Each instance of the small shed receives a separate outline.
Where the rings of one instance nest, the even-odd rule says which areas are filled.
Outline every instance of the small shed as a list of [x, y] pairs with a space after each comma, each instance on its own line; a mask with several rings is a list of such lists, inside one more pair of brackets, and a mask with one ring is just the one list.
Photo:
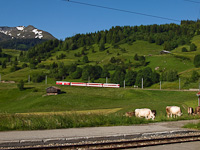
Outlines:
[[199, 91], [196, 95], [198, 96], [198, 106], [200, 106], [200, 93]]
[[169, 51], [164, 50], [160, 51], [160, 54], [170, 54], [172, 52]]
[[61, 94], [61, 89], [57, 87], [53, 86], [46, 88], [46, 91], [47, 95], [56, 95]]

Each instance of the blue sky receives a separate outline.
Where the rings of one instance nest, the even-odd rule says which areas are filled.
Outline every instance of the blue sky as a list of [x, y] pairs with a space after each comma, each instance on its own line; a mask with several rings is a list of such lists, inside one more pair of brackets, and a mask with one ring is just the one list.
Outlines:
[[[129, 13], [111, 10], [88, 6], [73, 3], [60, 0], [0, 0], [0, 26], [7, 26], [11, 27], [20, 26], [25, 26], [32, 25], [39, 29], [49, 32], [54, 36], [59, 39], [65, 39], [66, 37], [70, 37], [78, 33], [88, 33], [107, 29], [108, 30], [113, 26], [130, 26], [141, 25], [160, 24], [173, 23], [180, 24], [180, 22], [169, 20], [156, 18]], [[184, 0], [71, 0], [85, 3], [97, 5], [114, 8], [135, 12], [168, 18], [176, 20], [195, 20], [198, 18], [200, 18], [200, 0], [193, 0], [199, 3], [194, 3]]]

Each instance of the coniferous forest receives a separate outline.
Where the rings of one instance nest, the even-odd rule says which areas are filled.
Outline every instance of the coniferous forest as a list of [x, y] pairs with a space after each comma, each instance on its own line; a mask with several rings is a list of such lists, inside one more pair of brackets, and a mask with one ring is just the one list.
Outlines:
[[[196, 51], [197, 47], [194, 43], [191, 43], [191, 39], [195, 36], [200, 34], [200, 20], [195, 21], [181, 21], [181, 25], [175, 24], [170, 24], [156, 25], [158, 24], [149, 25], [114, 27], [108, 30], [100, 31], [94, 33], [80, 34], [76, 34], [75, 36], [66, 38], [64, 41], [56, 39], [43, 42], [32, 47], [27, 51], [21, 52], [19, 58], [24, 64], [21, 68], [28, 67], [32, 69], [41, 68], [49, 70], [49, 76], [57, 80], [65, 79], [67, 77], [74, 79], [82, 79], [83, 81], [88, 79], [88, 77], [93, 81], [100, 78], [110, 77], [112, 83], [119, 83], [123, 86], [123, 81], [126, 80], [126, 85], [131, 86], [136, 85], [141, 86], [141, 78], [144, 78], [144, 86], [147, 87], [159, 82], [160, 80], [173, 82], [178, 79], [178, 74], [177, 70], [168, 70], [160, 72], [157, 72], [148, 67], [149, 62], [147, 62], [145, 57], [141, 55], [135, 54], [134, 59], [137, 63], [133, 64], [129, 61], [128, 63], [117, 57], [111, 57], [109, 63], [102, 65], [97, 64], [95, 65], [88, 64], [90, 60], [87, 55], [89, 50], [93, 53], [105, 51], [108, 56], [110, 52], [105, 45], [109, 45], [116, 49], [119, 49], [122, 53], [126, 53], [126, 49], [121, 47], [122, 44], [132, 45], [136, 40], [145, 41], [149, 43], [153, 43], [157, 45], [162, 46], [164, 50], [170, 51], [182, 45], [188, 45], [190, 49], [183, 47], [182, 52]], [[54, 62], [48, 65], [40, 64], [41, 62], [46, 60], [52, 56], [54, 52], [62, 51], [67, 52], [55, 57], [57, 60], [61, 60], [65, 58], [68, 53], [81, 48], [81, 52], [74, 53], [74, 57], [80, 58], [77, 62], [66, 66], [63, 62]], [[34, 81], [43, 81], [45, 74], [41, 73], [40, 75], [33, 75]], [[129, 68], [137, 68], [142, 66], [145, 67], [136, 72]], [[12, 70], [19, 70], [20, 68], [15, 65]], [[188, 58], [182, 57], [180, 59], [186, 59]]]

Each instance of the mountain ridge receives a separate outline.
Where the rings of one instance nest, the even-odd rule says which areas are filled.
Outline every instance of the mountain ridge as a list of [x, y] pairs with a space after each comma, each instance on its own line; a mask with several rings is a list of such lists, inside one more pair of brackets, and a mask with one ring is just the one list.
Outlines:
[[56, 39], [55, 37], [48, 32], [41, 30], [31, 25], [26, 26], [28, 27], [24, 26], [11, 27], [5, 26], [0, 26], [0, 41], [3, 41], [15, 39], [38, 39], [51, 40]]
[[38, 29], [31, 25], [27, 25], [29, 26], [22, 26], [12, 27], [4, 26], [0, 26], [0, 47], [6, 49], [12, 49], [23, 50], [27, 50], [32, 47], [45, 41], [51, 40], [55, 40], [56, 38], [48, 32]]

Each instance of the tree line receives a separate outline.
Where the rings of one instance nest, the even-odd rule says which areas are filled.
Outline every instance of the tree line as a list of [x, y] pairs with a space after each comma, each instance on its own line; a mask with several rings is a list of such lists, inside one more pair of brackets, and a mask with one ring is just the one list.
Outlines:
[[[64, 41], [60, 40], [52, 40], [41, 43], [43, 44], [36, 45], [28, 50], [26, 57], [28, 59], [39, 59], [45, 59], [51, 56], [52, 51], [57, 51], [61, 50], [67, 51], [74, 50], [79, 48], [89, 46], [95, 53], [94, 49], [93, 44], [99, 44], [99, 51], [103, 51], [107, 49], [105, 49], [105, 43], [111, 44], [115, 47], [121, 44], [126, 43], [131, 44], [137, 40], [142, 40], [147, 41], [150, 43], [155, 43], [158, 45], [162, 45], [164, 50], [171, 50], [181, 45], [187, 44], [191, 46], [191, 51], [195, 51], [195, 45], [191, 45], [190, 41], [193, 36], [200, 34], [200, 21], [198, 20], [196, 21], [181, 21], [181, 25], [175, 24], [167, 24], [159, 25], [155, 24], [151, 25], [129, 26], [119, 26], [113, 27], [109, 30], [99, 31], [94, 33], [80, 34], [76, 34], [75, 36], [66, 38]], [[82, 55], [82, 52], [81, 54], [76, 54], [76, 58]], [[187, 51], [185, 48], [183, 51]]]
[[31, 77], [33, 82], [40, 82], [44, 80], [46, 75], [57, 80], [62, 80], [66, 78], [67, 77], [70, 79], [80, 79], [83, 81], [88, 82], [88, 80], [92, 82], [100, 78], [109, 78], [109, 79], [112, 83], [116, 83], [121, 85], [122, 87], [124, 84], [124, 80], [126, 86], [132, 86], [136, 85], [141, 88], [142, 82], [142, 77], [143, 79], [143, 85], [144, 87], [148, 87], [162, 80], [163, 81], [167, 81], [171, 82], [176, 80], [178, 79], [178, 75], [177, 71], [171, 70], [168, 71], [160, 75], [160, 74], [155, 71], [154, 71], [149, 67], [145, 67], [145, 68], [138, 71], [126, 70], [126, 68], [125, 67], [116, 65], [114, 70], [115, 70], [113, 74], [110, 74], [110, 71], [114, 69], [107, 66], [109, 65], [105, 65], [102, 67], [98, 65], [86, 65], [81, 68], [77, 64], [65, 65], [61, 62], [59, 63], [53, 62], [52, 64], [48, 65], [43, 65], [42, 68], [45, 68], [50, 70], [50, 74], [44, 74], [43, 72], [35, 74], [34, 73]]
[[44, 42], [45, 41], [47, 40], [39, 39], [11, 39], [13, 40], [1, 41], [0, 43], [0, 47], [1, 47], [5, 49], [13, 49], [26, 51], [32, 47], [38, 44], [40, 44]]

